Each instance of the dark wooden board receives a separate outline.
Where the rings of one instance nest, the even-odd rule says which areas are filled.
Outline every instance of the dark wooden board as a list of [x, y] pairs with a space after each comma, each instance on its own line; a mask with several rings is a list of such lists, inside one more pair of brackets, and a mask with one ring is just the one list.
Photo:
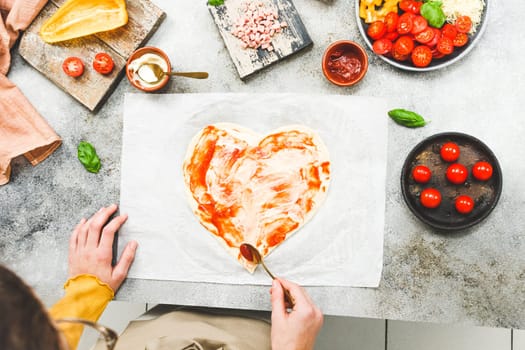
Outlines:
[[[127, 59], [133, 51], [144, 45], [158, 27], [167, 14], [148, 0], [127, 0], [128, 22], [125, 26], [113, 30], [54, 44], [47, 44], [40, 37], [38, 33], [42, 25], [56, 10], [66, 0], [58, 0], [48, 3], [22, 36], [19, 47], [19, 53], [25, 60], [49, 79], [92, 111], [98, 108], [112, 92], [122, 77]], [[115, 62], [115, 67], [111, 74], [104, 76], [94, 71], [92, 67], [92, 60], [97, 52], [107, 52], [112, 56]], [[76, 56], [81, 58], [85, 65], [85, 72], [80, 78], [72, 78], [62, 72], [62, 61], [69, 56]]]
[[231, 57], [241, 79], [243, 79], [260, 70], [272, 64], [276, 63], [293, 54], [313, 44], [311, 39], [295, 7], [291, 0], [259, 0], [260, 2], [267, 3], [267, 6], [277, 10], [279, 16], [279, 20], [286, 22], [288, 26], [280, 33], [275, 35], [272, 39], [272, 44], [276, 50], [268, 51], [260, 48], [256, 49], [246, 48], [248, 49], [241, 48], [242, 41], [231, 33], [231, 29], [236, 22], [242, 12], [241, 7], [248, 0], [225, 0], [224, 5], [218, 6], [212, 6], [208, 5], [209, 10], [217, 26]]

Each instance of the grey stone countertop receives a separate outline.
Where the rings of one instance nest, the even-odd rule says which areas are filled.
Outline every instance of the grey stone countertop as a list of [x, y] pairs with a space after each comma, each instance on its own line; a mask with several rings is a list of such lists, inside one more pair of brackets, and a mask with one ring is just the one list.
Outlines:
[[[167, 13], [167, 17], [148, 44], [162, 47], [169, 55], [176, 70], [205, 70], [212, 73], [207, 81], [178, 78], [172, 80], [164, 93], [229, 92], [293, 92], [384, 97], [393, 106], [417, 111], [432, 122], [423, 128], [408, 129], [389, 122], [389, 128], [384, 243], [384, 266], [379, 288], [306, 287], [325, 314], [504, 327], [525, 328], [525, 241], [523, 225], [525, 194], [524, 172], [525, 126], [522, 105], [525, 87], [521, 16], [525, 11], [525, 1], [491, 1], [487, 28], [477, 45], [463, 60], [441, 70], [418, 74], [399, 70], [385, 63], [369, 51], [370, 67], [364, 80], [353, 88], [340, 88], [329, 83], [322, 74], [320, 63], [323, 52], [330, 42], [340, 39], [352, 39], [364, 45], [356, 25], [354, 0], [336, 0], [329, 4], [313, 0], [295, 0], [295, 4], [314, 42], [313, 47], [263, 71], [245, 82], [240, 80], [204, 1], [184, 0], [154, 0]], [[13, 161], [11, 182], [0, 188], [0, 261], [12, 268], [30, 283], [43, 298], [55, 300], [62, 294], [62, 285], [67, 277], [67, 249], [70, 232], [82, 216], [89, 216], [102, 206], [119, 202], [121, 139], [124, 94], [137, 91], [124, 78], [102, 108], [93, 114], [29, 66], [15, 51], [9, 78], [14, 81], [63, 139], [63, 145], [48, 159], [33, 168], [22, 156]], [[424, 138], [443, 131], [464, 132], [479, 138], [491, 148], [499, 159], [503, 174], [503, 192], [497, 207], [485, 221], [469, 229], [452, 234], [442, 234], [423, 224], [410, 212], [402, 197], [399, 182], [402, 165], [409, 151]], [[267, 310], [271, 308], [268, 287], [141, 280], [127, 280], [116, 296], [117, 300]], [[76, 158], [77, 143], [84, 139], [96, 145], [104, 166], [98, 176], [86, 172]]]

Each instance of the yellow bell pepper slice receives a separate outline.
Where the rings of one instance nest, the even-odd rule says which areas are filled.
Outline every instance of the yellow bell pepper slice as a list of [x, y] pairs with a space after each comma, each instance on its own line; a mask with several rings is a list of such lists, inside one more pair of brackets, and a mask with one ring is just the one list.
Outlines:
[[48, 43], [54, 43], [114, 29], [122, 26], [126, 24], [128, 20], [128, 15], [125, 0], [67, 0], [42, 26], [40, 30], [40, 35], [43, 40]]

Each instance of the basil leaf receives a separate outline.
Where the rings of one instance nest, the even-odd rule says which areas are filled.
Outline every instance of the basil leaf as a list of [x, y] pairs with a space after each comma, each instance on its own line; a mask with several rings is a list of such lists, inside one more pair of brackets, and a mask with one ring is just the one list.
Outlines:
[[427, 21], [430, 26], [437, 28], [440, 28], [445, 24], [446, 18], [441, 6], [443, 4], [439, 1], [428, 1], [421, 6], [420, 13]]
[[219, 6], [224, 4], [224, 0], [208, 0], [208, 4], [212, 6]]
[[427, 123], [422, 116], [414, 112], [402, 109], [394, 109], [390, 111], [389, 110], [388, 114], [395, 122], [399, 124], [407, 127], [414, 128], [421, 127], [427, 124]]
[[86, 170], [92, 173], [98, 173], [101, 166], [100, 160], [98, 156], [94, 147], [89, 143], [85, 141], [81, 141], [77, 147], [78, 153], [77, 155], [79, 160], [84, 166]]

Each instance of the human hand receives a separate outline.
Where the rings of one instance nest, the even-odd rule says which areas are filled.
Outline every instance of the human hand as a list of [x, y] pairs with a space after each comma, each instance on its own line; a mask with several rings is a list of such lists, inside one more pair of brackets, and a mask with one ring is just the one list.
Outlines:
[[[323, 322], [323, 316], [321, 311], [313, 302], [309, 296], [303, 288], [296, 284], [283, 279], [275, 279], [272, 284], [271, 293], [272, 310], [271, 321], [271, 338], [272, 350], [309, 350], [314, 348], [316, 337], [322, 326]], [[286, 310], [283, 288], [288, 289], [295, 300], [295, 305], [290, 313]]]
[[117, 209], [117, 205], [114, 204], [106, 208], [103, 207], [88, 220], [83, 217], [75, 228], [70, 238], [69, 251], [69, 277], [71, 278], [80, 274], [91, 274], [97, 276], [99, 280], [108, 284], [115, 293], [126, 277], [131, 264], [134, 258], [137, 245], [137, 241], [132, 241], [127, 244], [120, 259], [114, 267], [112, 265], [112, 248], [114, 237], [116, 232], [127, 219], [127, 215], [121, 215], [114, 218], [107, 224], [109, 218]]

